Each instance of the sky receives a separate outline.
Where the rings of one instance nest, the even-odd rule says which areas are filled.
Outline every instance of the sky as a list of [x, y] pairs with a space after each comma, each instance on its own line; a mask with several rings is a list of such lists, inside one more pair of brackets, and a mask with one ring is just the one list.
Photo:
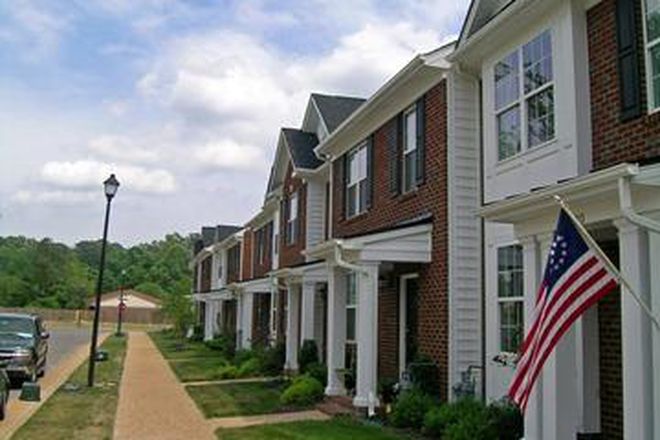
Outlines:
[[243, 224], [261, 207], [280, 126], [299, 127], [310, 92], [368, 97], [418, 53], [428, 51], [457, 37], [469, 0], [235, 0], [0, 0], [0, 236], [50, 237], [68, 244], [100, 237], [105, 201], [101, 182], [113, 171], [122, 185], [112, 204], [110, 239], [127, 245], [154, 240], [170, 232], [188, 233], [198, 231], [202, 225]]

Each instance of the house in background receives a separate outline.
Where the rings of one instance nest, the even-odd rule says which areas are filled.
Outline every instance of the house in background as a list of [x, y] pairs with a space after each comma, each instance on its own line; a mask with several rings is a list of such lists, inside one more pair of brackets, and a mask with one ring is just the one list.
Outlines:
[[[164, 318], [161, 311], [162, 303], [160, 299], [152, 295], [131, 289], [125, 289], [105, 293], [101, 296], [100, 309], [100, 318], [102, 322], [117, 322], [119, 311], [120, 301], [123, 300], [125, 307], [122, 313], [122, 318], [123, 322], [153, 324], [160, 324], [164, 322]], [[90, 309], [94, 308], [95, 299], [90, 299], [89, 304]]]
[[[481, 148], [484, 236], [486, 394], [489, 401], [504, 397], [514, 370], [514, 362], [501, 362], [516, 356], [525, 330], [531, 325], [536, 297], [559, 209], [552, 196], [561, 194], [582, 218], [588, 229], [657, 316], [660, 312], [658, 271], [652, 269], [660, 266], [660, 191], [660, 146], [659, 91], [657, 80], [657, 7], [640, 0], [569, 1], [560, 0], [504, 2], [476, 0], [472, 3], [455, 52], [450, 57], [456, 68], [482, 87], [477, 101], [481, 108]], [[525, 418], [525, 437], [536, 439], [569, 439], [600, 435], [604, 438], [660, 439], [660, 333], [652, 330], [650, 320], [625, 289], [602, 298], [571, 328], [550, 357], [530, 398]]]

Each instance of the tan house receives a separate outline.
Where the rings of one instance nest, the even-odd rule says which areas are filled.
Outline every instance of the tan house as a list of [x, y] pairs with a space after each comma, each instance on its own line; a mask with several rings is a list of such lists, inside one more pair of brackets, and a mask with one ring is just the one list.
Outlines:
[[[123, 292], [123, 299], [125, 306], [123, 314], [123, 321], [131, 323], [149, 323], [154, 324], [163, 322], [162, 311], [161, 313], [162, 304], [161, 300], [153, 296], [137, 291], [130, 289], [125, 289]], [[119, 304], [122, 292], [118, 290], [103, 294], [101, 297], [101, 320], [105, 322], [117, 322]], [[90, 309], [94, 309], [94, 299], [92, 298], [89, 302]]]

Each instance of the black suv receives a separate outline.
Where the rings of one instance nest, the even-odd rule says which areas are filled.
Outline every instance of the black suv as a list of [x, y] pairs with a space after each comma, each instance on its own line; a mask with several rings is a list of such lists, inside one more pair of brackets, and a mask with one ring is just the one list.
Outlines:
[[26, 314], [0, 313], [0, 361], [10, 378], [17, 378], [34, 382], [45, 373], [49, 334], [45, 329], [41, 319], [38, 315]]

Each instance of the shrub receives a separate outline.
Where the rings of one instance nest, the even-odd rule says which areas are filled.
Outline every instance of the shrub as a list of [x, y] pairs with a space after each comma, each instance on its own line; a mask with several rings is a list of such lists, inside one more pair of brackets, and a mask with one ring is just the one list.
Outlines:
[[325, 387], [327, 384], [327, 365], [320, 363], [317, 362], [313, 363], [309, 363], [304, 373], [318, 380]]
[[421, 428], [423, 424], [425, 415], [433, 405], [434, 401], [432, 397], [418, 389], [412, 389], [401, 394], [398, 399], [394, 404], [390, 417], [390, 421], [393, 426], [403, 428]]
[[256, 357], [256, 353], [252, 350], [240, 349], [241, 350], [236, 350], [236, 351], [233, 358], [233, 363], [236, 365], [240, 365], [249, 359]]
[[237, 370], [238, 377], [244, 377], [256, 375], [260, 372], [260, 367], [261, 367], [259, 358], [253, 357], [241, 363]]
[[436, 363], [429, 357], [425, 355], [420, 355], [414, 362], [410, 363], [408, 367], [411, 377], [412, 384], [416, 387], [435, 397], [439, 397], [439, 393], [441, 388], [439, 382], [439, 372]]
[[324, 393], [322, 383], [316, 379], [308, 375], [302, 375], [294, 379], [292, 383], [284, 392], [281, 397], [281, 402], [286, 405], [299, 406], [309, 406], [322, 399]]
[[398, 392], [397, 387], [398, 384], [396, 379], [390, 378], [385, 378], [380, 381], [379, 380], [378, 389], [381, 401], [384, 404], [388, 404], [393, 403], [396, 397]]
[[237, 367], [232, 365], [227, 365], [220, 367], [217, 374], [219, 379], [234, 379], [238, 377], [239, 377], [239, 372]]
[[203, 342], [207, 347], [213, 350], [218, 351], [226, 358], [230, 358], [234, 357], [235, 351], [235, 339], [229, 336], [220, 335], [210, 340]]
[[434, 408], [427, 412], [424, 418], [424, 433], [433, 438], [441, 438], [444, 440], [490, 440], [498, 437], [492, 423], [486, 406], [481, 402], [471, 399], [464, 399]]
[[259, 354], [261, 361], [261, 371], [266, 375], [278, 375], [282, 373], [285, 361], [285, 346], [283, 343], [279, 343], [273, 347], [268, 347], [262, 350]]
[[299, 367], [301, 373], [307, 373], [307, 369], [309, 365], [315, 364], [319, 363], [318, 351], [316, 343], [314, 340], [305, 340], [299, 352]]
[[517, 440], [523, 436], [523, 417], [520, 411], [517, 407], [506, 401], [491, 403], [488, 408], [489, 418], [497, 434], [497, 438], [501, 440]]

